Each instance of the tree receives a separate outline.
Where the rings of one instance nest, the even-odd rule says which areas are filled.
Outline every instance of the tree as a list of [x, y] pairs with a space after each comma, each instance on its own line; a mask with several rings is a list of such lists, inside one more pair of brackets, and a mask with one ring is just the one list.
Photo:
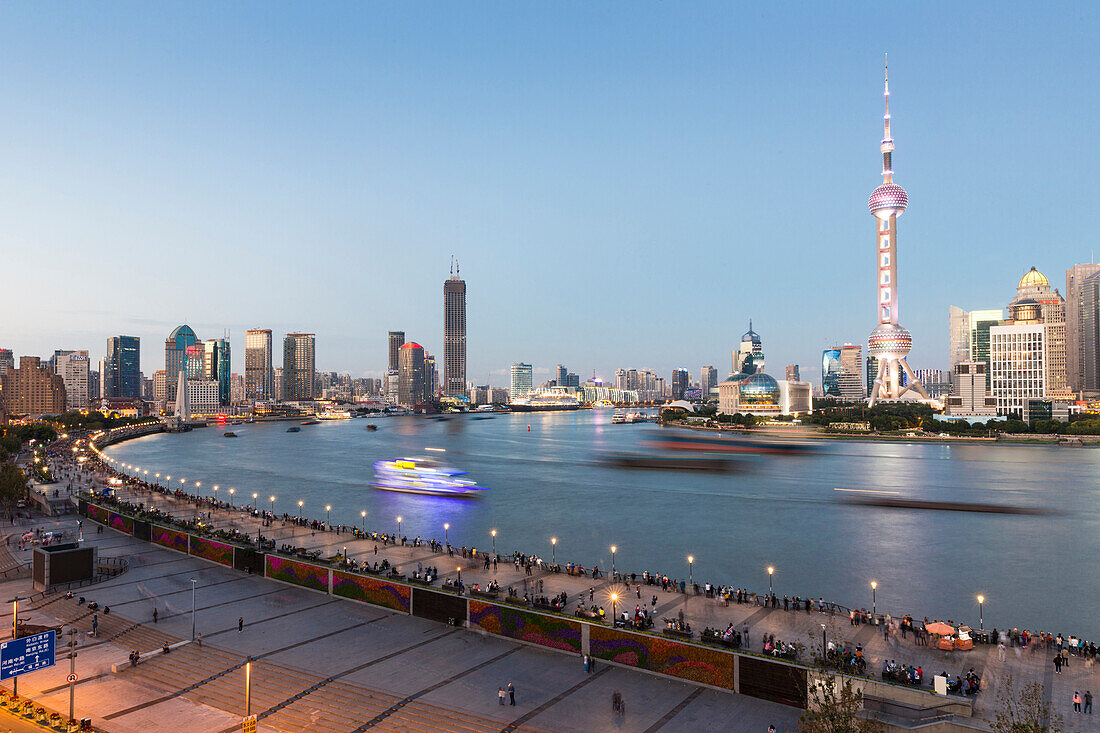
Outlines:
[[27, 489], [27, 482], [22, 470], [12, 463], [5, 463], [0, 466], [0, 502], [8, 507], [25, 497]]
[[1009, 675], [998, 691], [997, 698], [998, 708], [991, 726], [994, 733], [1061, 733], [1064, 729], [1064, 722], [1062, 716], [1054, 712], [1051, 703], [1046, 700], [1045, 689], [1041, 683], [1033, 681], [1027, 684], [1019, 691], [1015, 690], [1013, 677]]
[[846, 678], [841, 679], [828, 673], [820, 673], [819, 679], [810, 685], [810, 698], [807, 710], [800, 716], [796, 729], [798, 733], [882, 733], [884, 728], [880, 721], [860, 717], [859, 712], [863, 706], [863, 696], [861, 691], [854, 688], [850, 679]]

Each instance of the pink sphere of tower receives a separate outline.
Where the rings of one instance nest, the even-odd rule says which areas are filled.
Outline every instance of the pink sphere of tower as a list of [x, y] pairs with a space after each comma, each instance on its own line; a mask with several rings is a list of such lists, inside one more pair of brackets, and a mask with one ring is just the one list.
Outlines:
[[875, 189], [869, 197], [868, 206], [871, 213], [881, 219], [887, 219], [892, 215], [901, 215], [906, 210], [908, 203], [907, 193], [901, 186], [893, 183], [884, 183]]

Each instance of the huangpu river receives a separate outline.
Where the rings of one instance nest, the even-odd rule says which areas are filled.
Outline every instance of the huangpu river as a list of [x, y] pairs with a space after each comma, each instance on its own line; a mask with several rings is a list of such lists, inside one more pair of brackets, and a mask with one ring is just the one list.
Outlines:
[[[494, 528], [498, 552], [522, 551], [551, 557], [551, 537], [557, 537], [556, 558], [610, 570], [614, 544], [618, 571], [656, 571], [687, 578], [687, 556], [694, 555], [694, 579], [766, 591], [771, 565], [776, 595], [810, 595], [869, 610], [876, 580], [878, 610], [948, 619], [978, 627], [977, 595], [983, 594], [985, 627], [1021, 627], [1100, 638], [1100, 574], [1095, 571], [1100, 552], [1100, 450], [1032, 446], [823, 441], [807, 456], [754, 456], [741, 471], [725, 474], [616, 469], [599, 464], [600, 451], [644, 452], [644, 439], [661, 429], [651, 424], [611, 425], [609, 410], [557, 413], [371, 418], [326, 422], [287, 433], [297, 422], [253, 424], [150, 436], [109, 447], [108, 455], [154, 473], [186, 479], [185, 489], [209, 495], [216, 483], [219, 498], [246, 503], [256, 491], [262, 508], [274, 494], [276, 511], [297, 514], [300, 499], [305, 515], [324, 520], [330, 504], [332, 522], [360, 525], [365, 510], [367, 529], [394, 532], [400, 515], [404, 535], [443, 539], [446, 522], [451, 543], [489, 549]], [[490, 489], [474, 500], [386, 493], [370, 488], [374, 461], [425, 454], [425, 448], [445, 449], [445, 461]], [[906, 498], [1030, 506], [1056, 510], [1049, 515], [1005, 515], [860, 507], [839, 502], [837, 488], [897, 492]], [[223, 438], [230, 428], [240, 437]]]

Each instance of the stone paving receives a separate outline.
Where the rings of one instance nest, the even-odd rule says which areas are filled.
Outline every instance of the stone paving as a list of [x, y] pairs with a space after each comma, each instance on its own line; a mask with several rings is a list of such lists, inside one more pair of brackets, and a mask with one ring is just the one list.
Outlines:
[[[188, 557], [85, 522], [85, 541], [99, 546], [101, 557], [126, 557], [131, 568], [120, 576], [76, 592], [112, 610], [98, 615], [99, 637], [90, 637], [90, 613], [74, 599], [54, 596], [20, 607], [20, 616], [34, 623], [63, 622], [81, 630], [78, 657], [77, 710], [108, 731], [143, 731], [162, 721], [186, 721], [186, 731], [238, 731], [243, 710], [243, 661], [254, 657], [253, 712], [265, 713], [260, 725], [262, 731], [424, 730], [429, 731], [580, 730], [667, 731], [738, 728], [750, 730], [793, 729], [799, 711], [784, 706], [606, 665], [586, 676], [578, 658], [293, 587]], [[20, 692], [58, 709], [67, 709], [66, 663], [28, 675], [20, 681]], [[195, 579], [196, 618], [203, 648], [189, 643], [167, 655], [157, 655], [131, 669], [125, 662], [131, 647], [147, 652], [166, 642], [191, 639], [191, 578]], [[511, 681], [517, 689], [516, 707], [497, 705], [496, 690]], [[30, 594], [29, 580], [2, 583], [5, 598]], [[613, 717], [609, 697], [618, 689], [628, 704], [625, 718]], [[45, 529], [74, 530], [76, 517], [39, 521]], [[239, 617], [246, 621], [243, 631], [236, 630]]]

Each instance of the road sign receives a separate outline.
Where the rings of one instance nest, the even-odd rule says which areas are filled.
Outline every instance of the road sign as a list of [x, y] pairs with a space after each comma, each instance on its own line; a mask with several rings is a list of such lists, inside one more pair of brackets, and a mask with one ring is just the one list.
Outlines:
[[243, 719], [243, 733], [256, 733], [257, 727], [257, 715], [251, 715]]
[[70, 673], [66, 678], [68, 683], [75, 683], [78, 679], [78, 675], [75, 673]]
[[0, 643], [0, 680], [14, 678], [26, 673], [53, 666], [56, 661], [56, 630], [50, 630], [41, 633], [6, 642]]

